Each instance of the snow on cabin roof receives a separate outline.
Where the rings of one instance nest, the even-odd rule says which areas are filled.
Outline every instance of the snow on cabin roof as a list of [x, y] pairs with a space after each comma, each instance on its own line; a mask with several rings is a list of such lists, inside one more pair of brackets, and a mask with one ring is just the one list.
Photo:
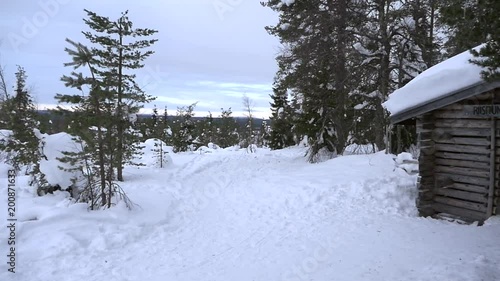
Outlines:
[[[480, 73], [482, 69], [480, 66], [471, 63], [468, 61], [474, 57], [468, 50], [442, 62], [426, 70], [417, 76], [403, 87], [390, 94], [388, 100], [382, 105], [388, 110], [392, 116], [447, 96], [455, 92], [483, 82]], [[482, 45], [473, 48], [478, 51]]]

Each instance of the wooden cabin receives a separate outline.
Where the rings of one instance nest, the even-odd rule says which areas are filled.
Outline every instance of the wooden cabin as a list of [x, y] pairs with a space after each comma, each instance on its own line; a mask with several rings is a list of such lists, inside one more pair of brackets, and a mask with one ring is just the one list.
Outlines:
[[[435, 66], [426, 74], [400, 93], [398, 99], [388, 106], [389, 110], [397, 104], [397, 111], [390, 116], [392, 125], [414, 119], [416, 124], [419, 152], [419, 171], [417, 208], [422, 216], [432, 216], [440, 214], [446, 214], [469, 222], [476, 221], [482, 222], [491, 216], [500, 214], [500, 82], [486, 82], [480, 79], [480, 68], [464, 64], [462, 72], [456, 59], [454, 63]], [[413, 95], [419, 95], [419, 90], [426, 91], [427, 98], [421, 98], [416, 102], [405, 105], [404, 97], [409, 98]], [[468, 62], [467, 53], [461, 54], [463, 63]], [[434, 85], [439, 79], [443, 85]], [[449, 76], [447, 70], [453, 74]]]

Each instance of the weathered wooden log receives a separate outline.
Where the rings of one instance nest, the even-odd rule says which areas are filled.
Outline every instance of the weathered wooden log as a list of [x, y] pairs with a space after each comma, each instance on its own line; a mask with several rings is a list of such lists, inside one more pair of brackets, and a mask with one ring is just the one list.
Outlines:
[[[475, 137], [486, 137], [491, 135], [491, 132], [489, 128], [439, 128], [439, 133], [444, 134], [446, 134], [457, 137], [466, 137], [470, 136]], [[499, 136], [499, 133], [497, 133], [496, 136]]]
[[425, 217], [431, 216], [435, 214], [436, 212], [433, 208], [433, 204], [429, 203], [423, 204], [425, 203], [420, 203], [417, 208], [420, 216]]
[[418, 197], [421, 202], [423, 202], [427, 201], [432, 202], [434, 197], [434, 194], [432, 189], [419, 189], [419, 192]]
[[423, 156], [432, 156], [434, 155], [436, 151], [434, 146], [427, 146], [425, 147], [421, 147], [420, 150], [420, 155]]
[[462, 208], [479, 212], [483, 212], [485, 213], [487, 209], [487, 206], [483, 203], [470, 202], [468, 201], [450, 198], [448, 197], [439, 196], [435, 196], [434, 199], [435, 202], [444, 204], [455, 207]]
[[453, 183], [452, 185], [448, 186], [440, 186], [443, 188], [450, 188], [459, 190], [464, 191], [477, 193], [482, 194], [486, 194], [488, 190], [488, 187], [486, 186], [475, 185], [471, 184], [457, 183]]
[[489, 120], [485, 119], [437, 119], [435, 123], [435, 127], [438, 128], [490, 128], [491, 126]]
[[470, 154], [460, 153], [450, 152], [436, 151], [435, 156], [436, 158], [449, 159], [463, 160], [479, 162], [490, 163], [490, 160], [489, 155], [482, 155]]
[[435, 147], [436, 153], [437, 151], [444, 152], [456, 152], [468, 154], [472, 154], [489, 155], [491, 152], [489, 147], [487, 146], [462, 145], [444, 144], [436, 143], [434, 147]]
[[435, 168], [436, 173], [447, 173], [466, 176], [480, 177], [482, 178], [489, 179], [490, 173], [488, 170], [483, 170], [470, 168], [454, 167], [437, 165]]
[[474, 222], [472, 221], [477, 221], [481, 222], [484, 221], [485, 217], [485, 213], [466, 209], [461, 208], [457, 208], [457, 207], [439, 203], [434, 203], [431, 207], [437, 212], [445, 213], [458, 216], [462, 218], [467, 221]]
[[461, 183], [477, 185], [482, 186], [489, 186], [489, 180], [486, 178], [482, 178], [467, 176], [458, 175], [454, 174], [446, 173], [435, 173], [435, 175], [436, 179], [442, 177], [447, 177], [451, 179], [456, 183]]
[[486, 162], [469, 161], [465, 160], [460, 160], [441, 158], [437, 158], [434, 160], [436, 165], [446, 166], [463, 167], [473, 168], [482, 169], [489, 171], [490, 164]]
[[485, 119], [485, 117], [484, 116], [472, 115], [470, 113], [463, 110], [438, 110], [434, 112], [434, 114], [435, 118], [440, 119]]
[[487, 202], [487, 195], [485, 192], [484, 194], [469, 192], [448, 188], [436, 188], [434, 192], [437, 195], [459, 199], [486, 204]]
[[[487, 206], [486, 217], [490, 217], [493, 213], [494, 201], [495, 179], [498, 178], [495, 174], [495, 160], [497, 153], [498, 155], [497, 150], [495, 147], [497, 138], [493, 137], [491, 147], [494, 149], [491, 149], [490, 154], [490, 183], [488, 193], [488, 198], [486, 206]], [[497, 132], [495, 128], [497, 123], [495, 117], [492, 117], [490, 121], [491, 125], [491, 134], [493, 135]]]
[[446, 144], [459, 144], [465, 145], [486, 146], [490, 146], [490, 142], [489, 138], [485, 137], [452, 137], [447, 139], [443, 138], [438, 140], [435, 140], [435, 143]]

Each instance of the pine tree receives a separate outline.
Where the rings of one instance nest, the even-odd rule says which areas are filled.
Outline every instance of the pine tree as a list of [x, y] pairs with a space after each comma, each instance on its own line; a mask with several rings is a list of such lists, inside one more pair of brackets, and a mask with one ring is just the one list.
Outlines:
[[[135, 83], [135, 74], [126, 74], [127, 70], [135, 70], [143, 67], [142, 62], [154, 52], [145, 50], [157, 41], [153, 39], [133, 40], [155, 34], [156, 30], [134, 28], [125, 11], [117, 21], [113, 21], [86, 10], [88, 18], [83, 20], [92, 31], [83, 31], [85, 37], [93, 46], [89, 48], [82, 44], [66, 39], [72, 47], [65, 50], [72, 58], [72, 62], [64, 64], [74, 69], [69, 76], [64, 75], [61, 79], [66, 86], [79, 90], [82, 94], [57, 95], [56, 99], [61, 103], [68, 103], [71, 107], [71, 111], [59, 110], [67, 115], [70, 121], [68, 130], [75, 136], [75, 140], [81, 144], [82, 151], [78, 153], [68, 153], [61, 161], [68, 162], [76, 165], [74, 169], [85, 170], [88, 176], [83, 180], [82, 187], [90, 197], [90, 205], [92, 209], [102, 206], [110, 207], [112, 203], [112, 198], [117, 195], [129, 203], [126, 196], [114, 181], [123, 179], [122, 173], [123, 165], [131, 160], [138, 150], [139, 133], [133, 127], [133, 122], [130, 118], [131, 114], [135, 114], [142, 105], [152, 99]], [[85, 68], [88, 76], [75, 70]], [[83, 92], [88, 88], [88, 93]]]
[[96, 56], [94, 73], [102, 78], [115, 104], [113, 117], [115, 126], [117, 142], [114, 158], [118, 182], [123, 180], [123, 164], [128, 163], [138, 151], [136, 134], [129, 121], [128, 115], [136, 113], [144, 104], [154, 99], [144, 92], [135, 81], [135, 75], [130, 72], [144, 67], [143, 61], [155, 52], [147, 49], [158, 40], [148, 38], [157, 32], [156, 30], [139, 28], [133, 28], [133, 24], [128, 17], [128, 11], [124, 12], [118, 20], [112, 21], [106, 17], [100, 16], [93, 12], [86, 10], [88, 18], [83, 21], [93, 30], [83, 32], [85, 38], [95, 45], [91, 49], [91, 53]]
[[[81, 94], [65, 95], [59, 94], [55, 97], [58, 102], [68, 104], [71, 108], [70, 112], [60, 107], [59, 110], [65, 113], [69, 121], [68, 132], [75, 137], [75, 142], [79, 143], [82, 149], [80, 152], [62, 152], [66, 155], [60, 161], [70, 163], [72, 167], [70, 172], [75, 169], [80, 170], [88, 175], [78, 188], [82, 190], [83, 194], [89, 194], [89, 204], [91, 209], [103, 206], [111, 207], [112, 190], [114, 175], [114, 162], [112, 157], [116, 148], [116, 138], [112, 134], [115, 106], [113, 95], [105, 85], [104, 78], [99, 76], [96, 59], [90, 49], [81, 44], [68, 39], [66, 40], [73, 48], [64, 49], [72, 58], [72, 62], [64, 64], [74, 69], [69, 76], [64, 75], [61, 79], [67, 87], [74, 88], [82, 92]], [[90, 74], [86, 77], [80, 72], [74, 72], [81, 68], [86, 68]], [[86, 87], [90, 88], [88, 94], [82, 91]]]

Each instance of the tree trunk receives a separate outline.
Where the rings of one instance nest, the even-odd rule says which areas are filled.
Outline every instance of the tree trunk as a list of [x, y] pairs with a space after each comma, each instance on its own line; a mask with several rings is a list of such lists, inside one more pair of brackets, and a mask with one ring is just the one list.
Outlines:
[[390, 40], [391, 39], [388, 33], [388, 22], [387, 15], [389, 7], [389, 3], [385, 0], [379, 2], [378, 10], [379, 14], [379, 27], [381, 40], [380, 44], [383, 50], [379, 71], [379, 95], [380, 101], [376, 103], [376, 113], [375, 126], [376, 130], [375, 141], [378, 150], [382, 150], [385, 149], [385, 139], [384, 141], [386, 124], [385, 112], [382, 104], [388, 96], [390, 85], [389, 87], [390, 75], [390, 56], [392, 49]]
[[102, 129], [102, 118], [100, 108], [100, 104], [97, 96], [94, 96], [95, 100], [96, 116], [98, 121], [97, 132], [97, 138], [99, 153], [98, 152], [99, 164], [99, 173], [101, 189], [101, 206], [105, 206], [107, 201], [106, 198], [106, 189], [105, 191], [106, 183], [106, 177], [105, 162], [104, 145], [104, 141]]
[[120, 28], [119, 39], [120, 45], [118, 63], [118, 93], [117, 100], [118, 98], [117, 113], [118, 117], [117, 132], [118, 141], [117, 146], [117, 181], [123, 181], [123, 166], [124, 142], [124, 120], [122, 103], [123, 87], [122, 89], [123, 75], [122, 71], [123, 69], [123, 41], [122, 26], [120, 21]]
[[337, 102], [338, 102], [336, 110], [336, 124], [335, 124], [337, 135], [336, 153], [341, 154], [346, 145], [348, 133], [351, 124], [346, 124], [346, 112], [348, 97], [348, 90], [346, 85], [348, 72], [346, 67], [347, 61], [346, 57], [347, 55], [346, 45], [348, 42], [347, 22], [348, 4], [347, 0], [340, 0], [334, 3], [336, 1], [331, 1], [331, 6], [332, 10], [337, 12], [336, 22], [335, 24], [338, 37], [336, 43], [336, 63], [334, 76], [337, 83]]

